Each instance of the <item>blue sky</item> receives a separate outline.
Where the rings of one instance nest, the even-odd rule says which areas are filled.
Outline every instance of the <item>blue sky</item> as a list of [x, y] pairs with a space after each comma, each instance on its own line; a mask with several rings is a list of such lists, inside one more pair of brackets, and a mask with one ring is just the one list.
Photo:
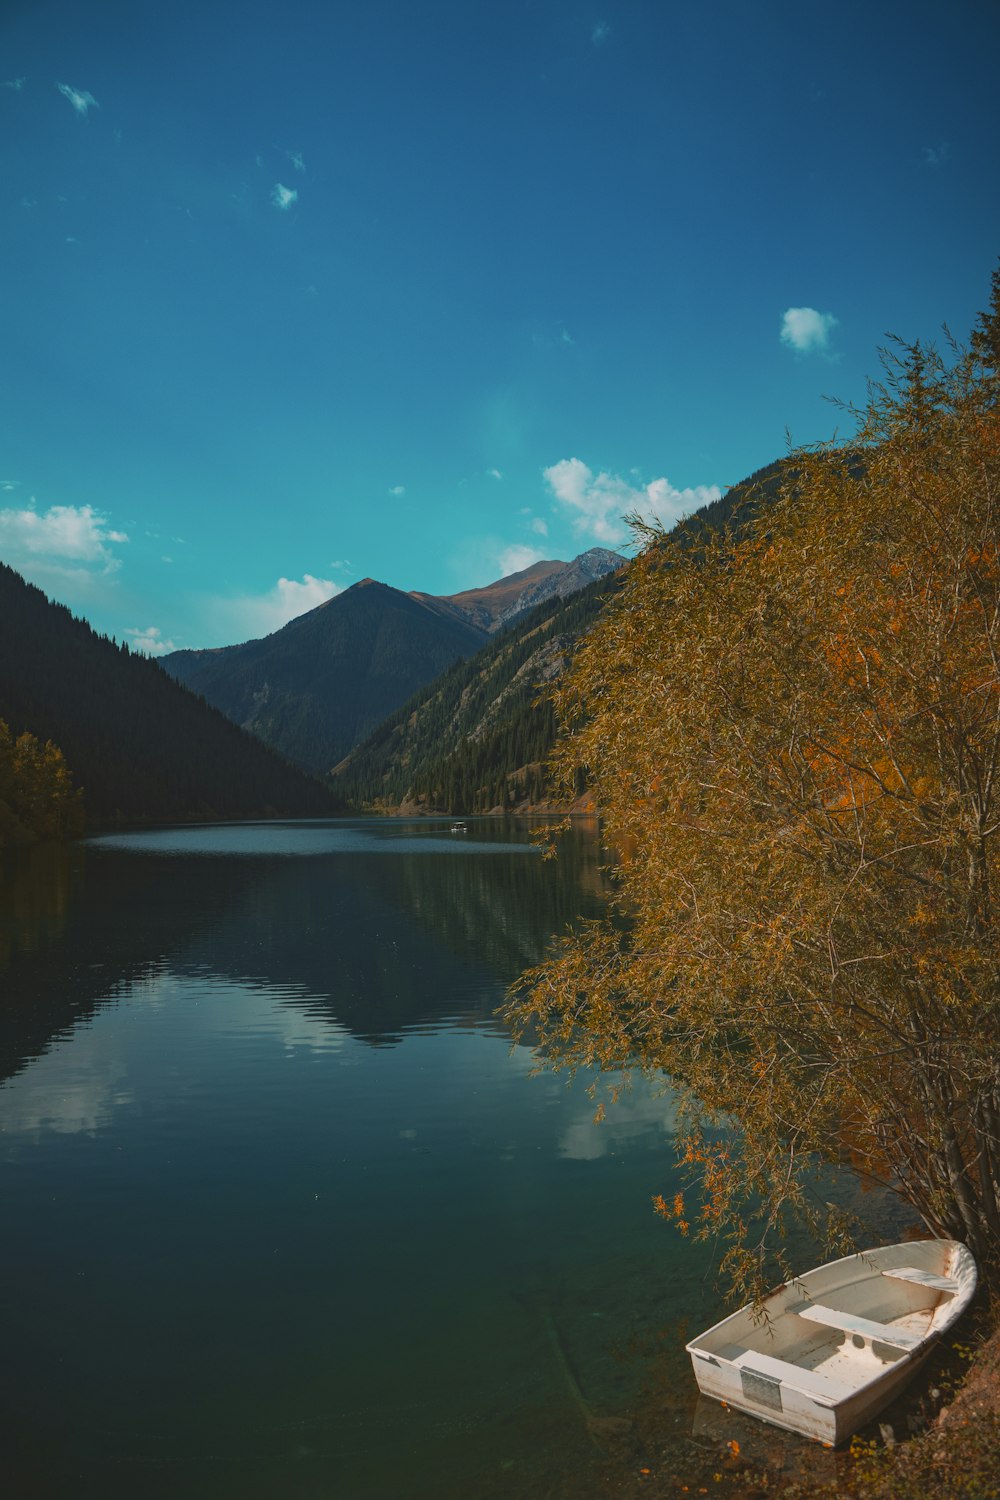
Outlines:
[[945, 322], [964, 337], [985, 301], [1000, 247], [1000, 111], [995, 78], [1000, 12], [991, 0], [951, 4], [671, 3], [667, 0], [404, 0], [178, 3], [12, 0], [0, 15], [0, 267], [4, 303], [0, 403], [0, 556], [105, 631], [158, 651], [258, 636], [363, 576], [442, 594], [484, 583], [538, 557], [564, 557], [622, 540], [621, 513], [638, 506], [670, 519], [784, 452], [785, 442], [828, 438], [844, 420], [824, 396], [861, 400], [887, 332], [934, 340]]

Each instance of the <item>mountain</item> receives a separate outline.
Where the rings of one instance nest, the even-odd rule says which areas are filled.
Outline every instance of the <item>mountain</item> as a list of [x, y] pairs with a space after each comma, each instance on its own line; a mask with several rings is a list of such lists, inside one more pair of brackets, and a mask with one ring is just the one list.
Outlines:
[[490, 636], [544, 597], [566, 593], [622, 562], [615, 554], [596, 549], [569, 563], [557, 560], [539, 563], [485, 587], [450, 596], [406, 593], [367, 578], [264, 639], [213, 650], [175, 652], [161, 659], [166, 670], [236, 722], [305, 768], [328, 771], [404, 701], [456, 662], [476, 653]]
[[402, 701], [458, 658], [473, 654], [486, 638], [486, 632], [443, 603], [410, 595], [367, 578], [263, 639], [213, 650], [174, 652], [162, 659], [165, 669], [240, 725], [306, 768], [326, 771]]
[[272, 814], [323, 815], [334, 806], [325, 788], [284, 761], [171, 679], [155, 662], [99, 635], [8, 567], [0, 563], [0, 715], [15, 736], [26, 731], [61, 748], [75, 785], [81, 787], [90, 824], [242, 818]]
[[551, 597], [495, 637], [471, 659], [460, 661], [407, 702], [335, 768], [331, 783], [337, 796], [352, 804], [390, 811], [475, 813], [508, 809], [541, 801], [545, 794], [543, 767], [554, 741], [555, 721], [551, 703], [539, 697], [539, 688], [564, 671], [577, 639], [594, 623], [608, 593], [617, 585], [617, 574], [607, 574], [567, 598]]
[[[457, 662], [440, 678], [417, 693], [336, 767], [331, 781], [336, 794], [352, 804], [392, 811], [471, 813], [538, 806], [546, 800], [545, 767], [557, 734], [554, 712], [543, 688], [566, 668], [579, 637], [591, 627], [619, 578], [607, 568], [621, 566], [619, 555], [595, 549], [561, 568], [579, 578], [590, 568], [605, 573], [562, 599], [551, 587], [560, 574], [556, 568], [528, 582], [517, 596], [525, 602], [535, 586], [551, 595], [519, 617], [468, 660]], [[775, 463], [757, 471], [675, 528], [674, 535], [695, 545], [710, 532], [741, 524], [776, 495], [784, 465]], [[502, 624], [502, 609], [493, 616]]]
[[[491, 634], [549, 598], [569, 596], [598, 578], [615, 571], [626, 563], [624, 557], [607, 549], [593, 548], [568, 563], [557, 561], [541, 561], [483, 588], [464, 591], [450, 596], [438, 597], [434, 602], [451, 605], [471, 621]], [[418, 595], [423, 599], [434, 596]]]
[[558, 560], [538, 561], [529, 567], [480, 588], [467, 590], [450, 596], [435, 596], [419, 593], [412, 596], [451, 609], [458, 616], [477, 626], [488, 634], [496, 629], [501, 616], [512, 609], [516, 614], [522, 595], [562, 572], [568, 565]]

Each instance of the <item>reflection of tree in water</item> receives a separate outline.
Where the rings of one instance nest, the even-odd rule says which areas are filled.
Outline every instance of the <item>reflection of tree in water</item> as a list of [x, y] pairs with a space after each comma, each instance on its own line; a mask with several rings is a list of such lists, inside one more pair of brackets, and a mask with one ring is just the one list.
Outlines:
[[284, 991], [287, 1003], [335, 1022], [372, 1043], [396, 1040], [404, 1029], [452, 1017], [489, 1025], [503, 989], [525, 967], [539, 960], [551, 935], [601, 906], [600, 851], [592, 827], [570, 834], [558, 862], [545, 862], [535, 851], [480, 853], [458, 847], [441, 852], [360, 853], [308, 858], [150, 857], [117, 850], [38, 848], [16, 854], [0, 868], [0, 1077], [17, 1071], [59, 1034], [154, 969], [223, 976]]
[[7, 968], [15, 951], [31, 953], [53, 945], [64, 925], [70, 891], [72, 853], [63, 843], [47, 843], [33, 846], [0, 858], [0, 972]]
[[[73, 981], [65, 973], [64, 937], [78, 883], [80, 860], [79, 849], [58, 844], [43, 844], [7, 853], [0, 861], [0, 1078], [14, 1072], [47, 1046], [53, 1035], [76, 1018], [77, 1010], [69, 994]], [[47, 994], [55, 999], [54, 1009], [44, 1002]]]
[[0, 866], [0, 1079], [14, 1074], [50, 1045], [53, 1039], [157, 967], [162, 966], [203, 920], [218, 923], [223, 910], [254, 875], [248, 861], [229, 871], [224, 882], [188, 879], [190, 861], [174, 862], [121, 856], [106, 859], [84, 845], [40, 846], [9, 853]]
[[604, 909], [598, 844], [591, 831], [574, 830], [560, 845], [561, 879], [556, 866], [535, 852], [479, 858], [444, 858], [436, 861], [432, 876], [421, 859], [394, 861], [398, 904], [412, 911], [452, 951], [465, 960], [484, 960], [506, 986], [543, 951], [550, 938], [582, 915], [592, 915]]

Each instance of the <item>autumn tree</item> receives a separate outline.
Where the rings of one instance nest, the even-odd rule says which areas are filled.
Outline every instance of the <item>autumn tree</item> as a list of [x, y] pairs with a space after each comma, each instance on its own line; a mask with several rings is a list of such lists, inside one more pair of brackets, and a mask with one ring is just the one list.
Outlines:
[[666, 1074], [685, 1091], [688, 1126], [683, 1148], [701, 1183], [698, 1207], [661, 1202], [662, 1212], [728, 1238], [727, 1268], [739, 1290], [759, 1290], [790, 1210], [802, 1212], [834, 1239], [841, 1229], [834, 1211], [817, 1214], [808, 1181], [818, 1162], [850, 1162], [909, 1201], [933, 1233], [961, 1238], [985, 1259], [1000, 1253], [1000, 855], [1000, 568], [1000, 409], [996, 361], [1000, 304], [983, 316], [971, 352], [896, 346], [858, 419], [856, 439], [790, 455], [779, 497], [740, 529], [685, 540], [634, 521], [644, 547], [554, 696], [563, 728], [555, 768], [568, 787], [585, 767], [611, 845], [621, 853], [611, 914], [564, 939], [547, 962], [523, 975], [507, 1006], [516, 1033], [536, 1038], [551, 1064]]
[[61, 839], [79, 834], [83, 827], [83, 810], [81, 792], [75, 789], [62, 752], [50, 741], [42, 742], [28, 732], [13, 738], [5, 722], [0, 719], [0, 844], [35, 839]]

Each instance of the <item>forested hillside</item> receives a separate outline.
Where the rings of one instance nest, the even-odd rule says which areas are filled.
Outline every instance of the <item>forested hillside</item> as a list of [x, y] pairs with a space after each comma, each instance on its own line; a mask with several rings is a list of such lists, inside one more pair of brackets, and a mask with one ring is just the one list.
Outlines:
[[[516, 621], [472, 658], [459, 662], [408, 701], [337, 767], [331, 780], [336, 794], [354, 805], [393, 810], [404, 807], [427, 812], [474, 813], [537, 804], [547, 798], [545, 766], [555, 741], [555, 718], [549, 698], [539, 690], [563, 673], [578, 639], [591, 627], [621, 574], [609, 574], [566, 599], [551, 599]], [[763, 467], [675, 528], [675, 536], [695, 538], [728, 526], [740, 527], [777, 493], [780, 464]]]
[[551, 747], [555, 728], [549, 703], [536, 703], [539, 683], [562, 672], [575, 639], [593, 622], [617, 575], [608, 575], [567, 599], [549, 599], [467, 661], [460, 661], [401, 708], [338, 767], [331, 781], [337, 795], [355, 804], [394, 808], [407, 801], [426, 811], [475, 812], [537, 800], [544, 794], [542, 764]]
[[25, 732], [59, 746], [75, 785], [82, 788], [89, 824], [244, 817], [273, 814], [320, 814], [330, 810], [331, 800], [323, 787], [291, 766], [167, 676], [155, 662], [98, 635], [7, 566], [0, 564], [0, 714], [16, 738]]
[[263, 639], [221, 649], [177, 652], [164, 659], [165, 669], [248, 730], [306, 769], [326, 772], [397, 705], [459, 658], [473, 654], [486, 638], [486, 631], [432, 600], [416, 598], [368, 578]]

